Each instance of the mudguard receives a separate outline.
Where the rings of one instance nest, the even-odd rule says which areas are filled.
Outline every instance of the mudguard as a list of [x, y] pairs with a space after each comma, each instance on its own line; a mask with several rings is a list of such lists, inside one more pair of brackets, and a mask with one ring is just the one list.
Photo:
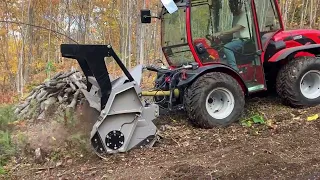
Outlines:
[[246, 95], [248, 92], [248, 88], [245, 83], [243, 79], [240, 75], [240, 74], [230, 67], [226, 65], [222, 64], [214, 64], [212, 65], [200, 67], [194, 70], [188, 70], [186, 71], [186, 75], [187, 79], [186, 80], [182, 80], [178, 83], [177, 87], [179, 88], [190, 85], [198, 78], [204, 74], [211, 72], [225, 72], [227, 73], [237, 80], [239, 84], [242, 88]]
[[284, 49], [278, 52], [269, 59], [268, 62], [277, 62], [287, 58], [287, 57], [296, 52], [303, 51], [303, 50], [307, 50], [307, 52], [312, 52], [310, 53], [316, 54], [320, 52], [320, 44], [309, 44], [311, 45], [306, 45], [300, 46], [289, 48]]

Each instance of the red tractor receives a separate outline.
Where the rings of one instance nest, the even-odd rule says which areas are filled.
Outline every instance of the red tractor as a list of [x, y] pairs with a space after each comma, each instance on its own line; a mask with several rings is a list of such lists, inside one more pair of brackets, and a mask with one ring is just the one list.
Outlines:
[[167, 0], [162, 0], [164, 6], [158, 16], [152, 16], [150, 10], [141, 10], [141, 23], [151, 23], [151, 18], [157, 18], [161, 20], [161, 39], [163, 52], [170, 67], [166, 68], [147, 66], [147, 70], [156, 71], [158, 75], [155, 84], [156, 91], [160, 93], [155, 98], [156, 102], [161, 106], [172, 109], [176, 107], [183, 107], [194, 124], [203, 128], [211, 128], [217, 126], [226, 126], [238, 120], [244, 109], [245, 97], [257, 92], [275, 89], [285, 104], [296, 108], [315, 106], [320, 103], [320, 60], [318, 56], [320, 52], [320, 31], [308, 29], [286, 31], [282, 21], [280, 9], [277, 0]]
[[[99, 114], [91, 132], [91, 144], [97, 155], [102, 157], [109, 153], [126, 152], [134, 148], [148, 145], [152, 146], [157, 139], [157, 128], [153, 122], [159, 115], [159, 106], [170, 110], [183, 109], [187, 112], [191, 121], [195, 125], [202, 128], [212, 128], [216, 126], [226, 126], [238, 120], [244, 109], [245, 97], [257, 92], [261, 92], [274, 89], [287, 105], [294, 107], [305, 107], [318, 105], [320, 101], [320, 61], [317, 57], [320, 53], [320, 30], [301, 30], [285, 31], [283, 25], [277, 0], [161, 0], [164, 6], [157, 18], [161, 19], [162, 25], [162, 49], [170, 67], [147, 66], [146, 69], [157, 72], [154, 90], [150, 91], [142, 91], [140, 85], [143, 70], [143, 66], [139, 65], [129, 72], [110, 45], [61, 44], [61, 53], [63, 57], [70, 58], [77, 60], [87, 80], [87, 89], [80, 89], [90, 104]], [[113, 57], [125, 75], [115, 79], [111, 79], [105, 64], [105, 57]], [[150, 23], [152, 16], [150, 10], [141, 10], [141, 19], [143, 23]], [[142, 96], [154, 96], [155, 103], [142, 102]]]

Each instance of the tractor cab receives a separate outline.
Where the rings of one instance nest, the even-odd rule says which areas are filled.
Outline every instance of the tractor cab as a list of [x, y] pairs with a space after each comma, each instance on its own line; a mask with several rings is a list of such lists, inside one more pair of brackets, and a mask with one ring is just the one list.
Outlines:
[[[176, 68], [196, 61], [200, 67], [219, 64], [231, 69], [242, 78], [250, 92], [266, 89], [265, 76], [264, 78], [263, 64], [262, 49], [276, 32], [283, 29], [279, 16], [277, 6], [274, 0], [175, 0], [169, 9], [165, 3], [158, 18], [161, 19], [161, 24], [162, 46], [163, 52], [171, 68]], [[148, 22], [143, 19], [142, 15], [142, 22]], [[147, 13], [144, 9], [142, 12]]]

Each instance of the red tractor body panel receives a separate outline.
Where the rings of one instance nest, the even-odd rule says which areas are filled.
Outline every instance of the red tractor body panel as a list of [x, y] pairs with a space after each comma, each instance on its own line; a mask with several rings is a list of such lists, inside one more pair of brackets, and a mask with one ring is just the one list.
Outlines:
[[317, 45], [320, 44], [320, 31], [318, 30], [306, 29], [301, 29], [299, 30], [291, 30], [278, 32], [271, 40], [275, 42], [275, 43], [279, 42], [283, 42], [285, 43], [285, 47], [274, 54], [268, 61], [269, 62], [277, 62], [285, 58], [295, 52], [294, 57], [305, 56], [315, 56], [315, 54], [309, 51], [320, 47]]
[[286, 42], [288, 48], [297, 46], [296, 43], [302, 44], [300, 43], [306, 43], [303, 41], [309, 41], [309, 42], [313, 41], [315, 43], [320, 43], [320, 30], [306, 29], [301, 29], [299, 30], [289, 30], [280, 32], [276, 34], [273, 38], [274, 41], [278, 41], [282, 40]]

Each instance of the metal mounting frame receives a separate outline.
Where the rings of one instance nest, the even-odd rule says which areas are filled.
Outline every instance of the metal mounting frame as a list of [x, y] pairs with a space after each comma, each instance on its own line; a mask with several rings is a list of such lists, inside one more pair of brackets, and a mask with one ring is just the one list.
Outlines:
[[89, 76], [94, 76], [101, 90], [101, 105], [100, 109], [104, 109], [110, 95], [112, 88], [112, 86], [110, 78], [109, 73], [106, 67], [105, 60], [104, 62], [105, 57], [113, 57], [116, 62], [127, 77], [130, 82], [134, 81], [134, 79], [124, 65], [113, 49], [111, 45], [99, 45], [65, 44], [61, 44], [61, 51], [62, 57], [69, 58], [77, 60], [86, 77], [87, 81], [87, 91], [90, 91], [92, 84], [89, 80]]

